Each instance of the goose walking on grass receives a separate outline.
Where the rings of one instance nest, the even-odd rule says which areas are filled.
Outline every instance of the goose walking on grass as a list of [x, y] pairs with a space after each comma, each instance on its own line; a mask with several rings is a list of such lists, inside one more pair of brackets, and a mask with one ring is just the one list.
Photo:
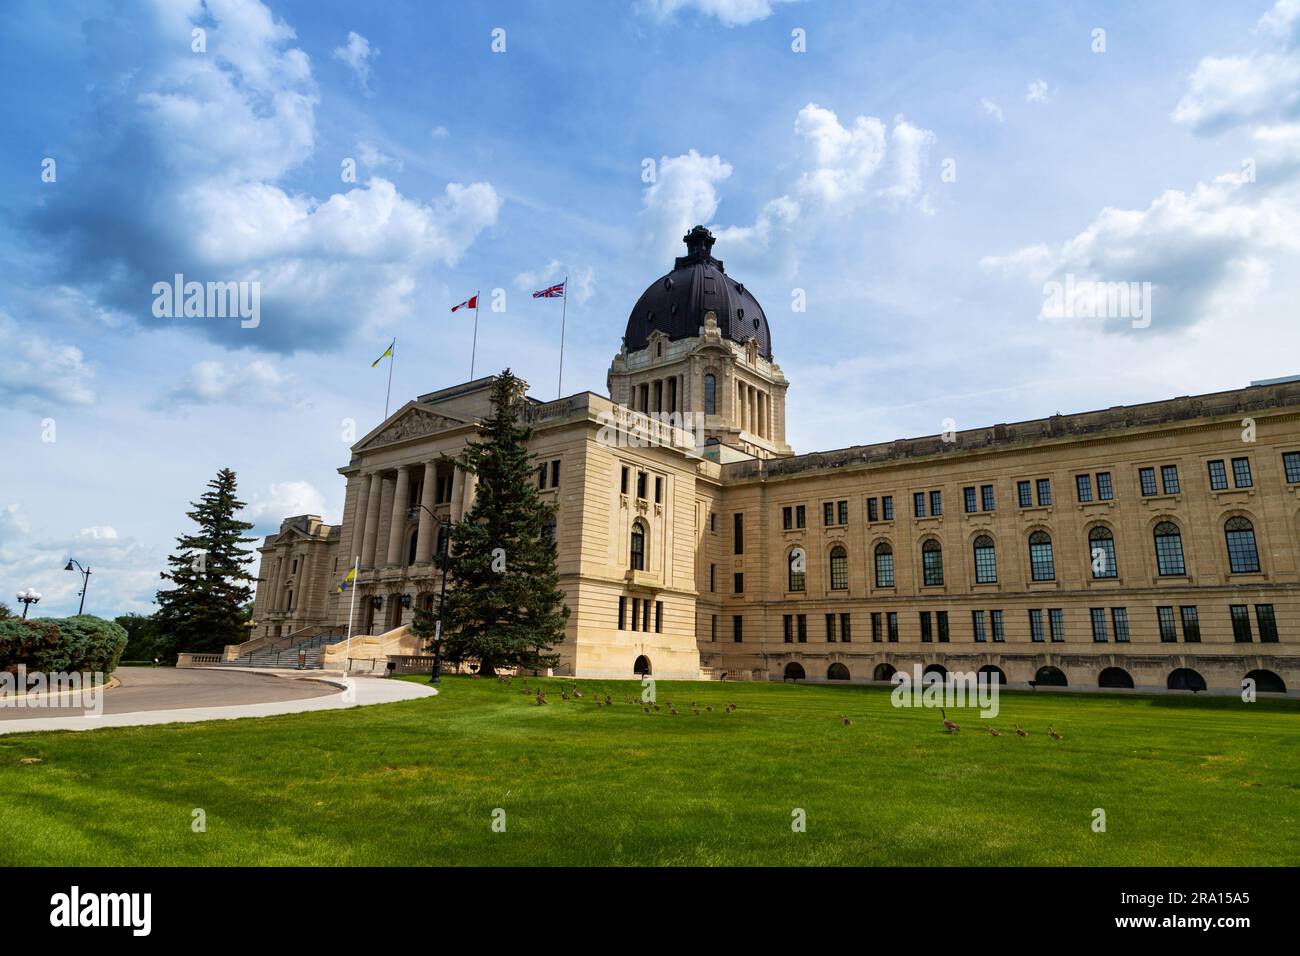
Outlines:
[[991, 725], [987, 725], [986, 729], [989, 735], [995, 737], [1001, 736], [1001, 732]]
[[1022, 737], [1028, 737], [1028, 732], [1024, 730], [1019, 727], [1018, 723], [1012, 725], [1017, 736]]
[[846, 715], [842, 715], [841, 719], [843, 726], [851, 726], [852, 722], [850, 718]]
[[943, 708], [941, 708], [941, 715], [943, 719], [943, 726], [946, 732], [952, 734], [960, 732], [960, 728], [957, 724], [946, 718], [946, 714]]
[[1049, 724], [1047, 731], [1049, 737], [1055, 740], [1062, 740], [1063, 738], [1059, 733], [1055, 731], [1053, 725]]

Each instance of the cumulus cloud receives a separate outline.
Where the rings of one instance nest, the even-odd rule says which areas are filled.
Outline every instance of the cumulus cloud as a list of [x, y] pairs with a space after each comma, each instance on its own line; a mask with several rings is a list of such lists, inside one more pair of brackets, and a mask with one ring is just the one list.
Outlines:
[[719, 156], [703, 156], [693, 149], [686, 154], [674, 157], [662, 157], [657, 165], [656, 178], [643, 194], [641, 216], [643, 235], [654, 253], [661, 258], [670, 258], [680, 252], [681, 236], [695, 224], [709, 222], [717, 211], [719, 200], [717, 185], [730, 177], [733, 168]]
[[1037, 80], [1029, 82], [1025, 96], [1025, 101], [1029, 103], [1046, 104], [1050, 102], [1048, 83], [1042, 80]]
[[858, 116], [848, 125], [842, 124], [834, 111], [809, 102], [797, 115], [795, 133], [804, 139], [809, 166], [799, 179], [797, 193], [825, 207], [847, 212], [870, 198], [883, 198], [889, 202], [920, 201], [924, 196], [922, 174], [936, 134], [911, 124], [901, 116], [894, 118], [892, 130], [878, 117]]
[[0, 312], [0, 341], [7, 342], [5, 359], [0, 364], [0, 397], [3, 401], [37, 408], [62, 405], [90, 405], [96, 402], [96, 394], [90, 386], [95, 372], [86, 362], [80, 349], [70, 344], [55, 342], [21, 325], [5, 312]]
[[214, 360], [201, 361], [192, 366], [178, 385], [166, 393], [157, 403], [157, 407], [166, 408], [181, 405], [235, 404], [254, 404], [265, 407], [275, 407], [292, 403], [294, 390], [297, 382], [294, 376], [282, 372], [266, 359], [255, 359], [243, 365], [233, 365]]
[[325, 496], [310, 483], [305, 481], [286, 481], [271, 484], [267, 493], [256, 496], [242, 514], [242, 519], [254, 523], [256, 533], [265, 534], [276, 532], [284, 518], [306, 514], [320, 515], [327, 523], [336, 523], [339, 517], [330, 513]]
[[357, 143], [357, 151], [361, 162], [369, 168], [375, 169], [387, 166], [392, 166], [400, 172], [404, 167], [402, 161], [386, 154], [376, 145], [368, 141], [362, 141]]
[[[94, 172], [69, 182], [34, 215], [34, 235], [56, 250], [57, 286], [78, 290], [102, 308], [129, 314], [150, 325], [151, 286], [181, 272], [186, 280], [259, 282], [262, 320], [255, 330], [221, 319], [166, 319], [162, 321], [230, 345], [272, 351], [331, 350], [347, 337], [413, 313], [421, 275], [436, 266], [454, 264], [498, 215], [502, 201], [490, 183], [451, 183], [429, 200], [405, 196], [388, 180], [377, 176], [323, 198], [288, 189], [279, 181], [313, 155], [318, 94], [307, 55], [293, 46], [294, 31], [259, 3], [213, 0], [204, 7], [210, 55], [194, 56], [172, 38], [188, 35], [199, 8], [160, 6], [138, 29], [159, 33], [154, 49], [168, 51], [140, 70], [131, 38], [108, 31], [102, 39], [104, 57], [119, 59], [121, 82], [94, 89], [100, 127], [89, 130], [85, 168]], [[361, 156], [373, 168], [394, 163], [376, 147]], [[149, 181], [145, 194], [122, 191], [121, 181]]]
[[981, 99], [980, 104], [982, 110], [986, 115], [990, 116], [1000, 123], [1004, 122], [1004, 114], [1002, 109], [995, 101], [986, 97]]
[[638, 7], [662, 20], [670, 18], [681, 10], [690, 9], [701, 15], [716, 17], [720, 22], [729, 27], [742, 26], [771, 16], [776, 4], [792, 2], [794, 0], [640, 0]]
[[349, 31], [345, 46], [337, 47], [333, 50], [334, 58], [343, 62], [351, 69], [361, 89], [370, 96], [369, 80], [371, 69], [371, 61], [379, 55], [379, 50], [373, 48], [365, 37], [355, 32]]

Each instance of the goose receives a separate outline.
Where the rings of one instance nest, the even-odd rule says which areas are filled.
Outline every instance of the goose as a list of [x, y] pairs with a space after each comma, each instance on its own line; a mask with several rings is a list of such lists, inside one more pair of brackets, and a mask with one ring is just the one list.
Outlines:
[[943, 718], [943, 726], [948, 733], [956, 733], [960, 732], [960, 728], [958, 725], [946, 718], [946, 714], [941, 707], [941, 715]]
[[1014, 731], [1018, 736], [1023, 738], [1028, 736], [1028, 732], [1024, 730], [1019, 727], [1018, 723], [1013, 724]]

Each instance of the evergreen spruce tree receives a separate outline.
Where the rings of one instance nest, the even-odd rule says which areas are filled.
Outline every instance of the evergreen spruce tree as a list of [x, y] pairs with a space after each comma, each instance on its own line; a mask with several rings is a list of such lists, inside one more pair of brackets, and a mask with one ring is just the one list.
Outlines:
[[236, 474], [229, 469], [222, 469], [187, 515], [198, 525], [198, 532], [177, 537], [178, 552], [167, 559], [171, 570], [159, 573], [164, 580], [172, 581], [175, 587], [157, 592], [156, 601], [160, 608], [155, 614], [160, 640], [170, 658], [178, 651], [215, 652], [230, 644], [242, 643], [246, 638], [247, 604], [251, 601], [253, 576], [245, 569], [253, 562], [252, 550], [242, 546], [257, 540], [243, 535], [254, 526], [236, 519], [235, 514], [246, 505], [236, 497]]
[[541, 500], [535, 483], [536, 467], [526, 446], [532, 430], [522, 422], [524, 384], [507, 369], [494, 379], [492, 394], [494, 413], [479, 427], [479, 440], [469, 443], [458, 464], [478, 479], [475, 503], [463, 519], [452, 526], [448, 573], [448, 589], [443, 610], [443, 657], [450, 662], [478, 661], [481, 674], [490, 675], [499, 667], [546, 668], [559, 661], [552, 645], [562, 640], [569, 611], [559, 587], [554, 534], [555, 506]]

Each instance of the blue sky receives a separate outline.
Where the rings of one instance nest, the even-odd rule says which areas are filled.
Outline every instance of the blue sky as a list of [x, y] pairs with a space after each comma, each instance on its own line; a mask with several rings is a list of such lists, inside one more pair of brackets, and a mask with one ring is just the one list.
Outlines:
[[[1242, 386], [1251, 380], [1300, 372], [1295, 308], [1300, 235], [1300, 3], [852, 3], [733, 0], [520, 4], [160, 2], [8, 3], [0, 36], [0, 344], [0, 582], [44, 592], [43, 613], [75, 611], [76, 578], [61, 569], [70, 555], [94, 567], [88, 610], [147, 611], [185, 508], [220, 466], [235, 468], [259, 534], [304, 510], [339, 517], [349, 421], [364, 435], [383, 413], [385, 370], [369, 363], [395, 335], [394, 403], [468, 378], [471, 323], [447, 310], [476, 291], [505, 290], [505, 312], [481, 312], [478, 373], [513, 367], [543, 399], [555, 396], [560, 302], [531, 300], [530, 290], [571, 277], [564, 391], [604, 391], [606, 371], [638, 293], [670, 267], [686, 228], [703, 221], [720, 237], [714, 251], [764, 304], [789, 389], [789, 441], [802, 452], [1001, 422]], [[152, 286], [180, 272], [197, 281], [260, 281], [262, 322], [154, 317]], [[1065, 316], [1045, 305], [1045, 282], [1152, 282], [1150, 326]]]

